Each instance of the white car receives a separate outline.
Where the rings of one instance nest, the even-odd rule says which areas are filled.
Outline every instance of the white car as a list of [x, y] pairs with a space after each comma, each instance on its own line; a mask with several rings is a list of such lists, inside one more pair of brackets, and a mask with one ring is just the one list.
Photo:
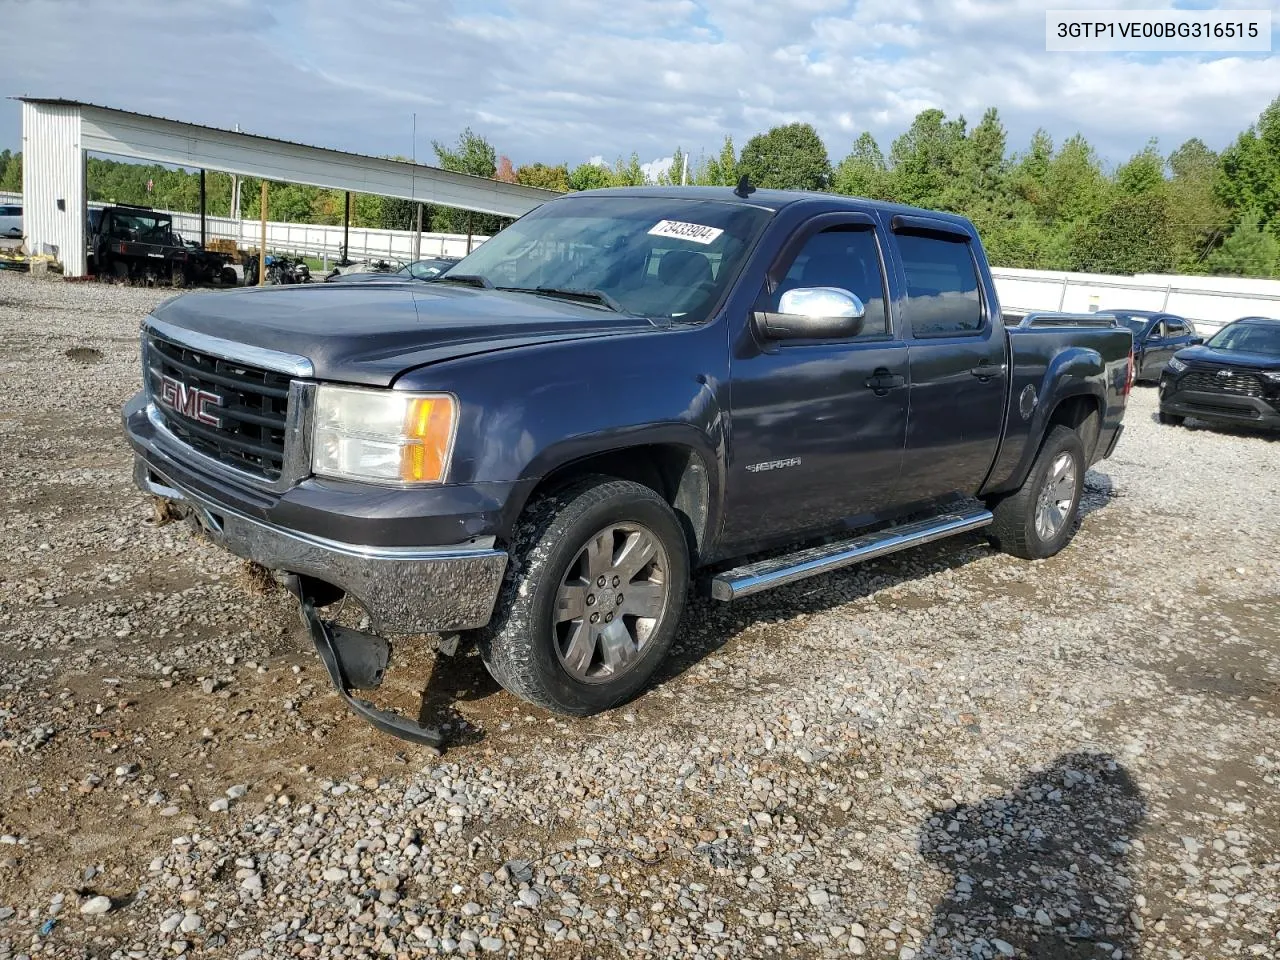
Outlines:
[[23, 234], [23, 208], [19, 205], [0, 205], [0, 238], [21, 238]]

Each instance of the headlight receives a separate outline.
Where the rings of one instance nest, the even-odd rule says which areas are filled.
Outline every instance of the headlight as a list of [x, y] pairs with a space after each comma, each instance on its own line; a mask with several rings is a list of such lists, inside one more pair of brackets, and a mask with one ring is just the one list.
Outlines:
[[1169, 360], [1167, 366], [1169, 370], [1179, 373], [1187, 369], [1187, 364], [1175, 357]]
[[1261, 373], [1265, 379], [1273, 383], [1280, 383], [1280, 371], [1265, 371]]
[[413, 393], [380, 389], [365, 389], [321, 385], [316, 392], [312, 454], [312, 471], [318, 475], [403, 485], [442, 482], [447, 472], [456, 423], [456, 402], [451, 395], [434, 393]]

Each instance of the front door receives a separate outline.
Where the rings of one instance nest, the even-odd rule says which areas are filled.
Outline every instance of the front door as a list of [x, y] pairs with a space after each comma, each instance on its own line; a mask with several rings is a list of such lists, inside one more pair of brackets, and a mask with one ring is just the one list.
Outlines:
[[880, 239], [873, 221], [865, 215], [839, 214], [817, 218], [781, 256], [790, 260], [769, 273], [783, 278], [776, 289], [763, 291], [757, 308], [775, 311], [780, 297], [789, 288], [826, 286], [842, 288], [860, 297], [867, 313], [860, 334], [840, 340], [767, 342], [751, 330], [735, 351], [731, 367], [732, 425], [723, 544], [730, 550], [803, 536], [835, 525], [845, 519], [876, 513], [895, 502], [907, 421], [908, 346], [893, 333], [888, 314]]
[[1176, 352], [1192, 344], [1193, 336], [1189, 325], [1183, 320], [1173, 317], [1161, 317], [1152, 324], [1144, 341], [1142, 355], [1142, 369], [1139, 374], [1141, 379], [1153, 380], [1158, 379], [1168, 362]]
[[1006, 361], [1006, 333], [994, 320], [981, 284], [971, 238], [963, 232], [946, 232], [947, 223], [937, 229], [903, 229], [896, 236], [905, 291], [903, 310], [909, 345], [910, 408], [901, 483], [913, 500], [930, 500], [957, 494], [970, 497], [980, 489], [996, 455], [1005, 417], [1008, 376]]

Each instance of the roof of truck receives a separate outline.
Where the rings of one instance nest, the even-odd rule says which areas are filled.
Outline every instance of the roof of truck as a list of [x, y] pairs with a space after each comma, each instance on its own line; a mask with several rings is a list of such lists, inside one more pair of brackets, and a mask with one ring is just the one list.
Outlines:
[[821, 201], [837, 209], [843, 208], [853, 211], [877, 210], [892, 214], [928, 216], [964, 224], [971, 223], [961, 215], [894, 203], [830, 193], [757, 188], [744, 198], [736, 194], [733, 187], [650, 186], [646, 187], [615, 187], [571, 193], [565, 196], [602, 196], [699, 200], [708, 200], [754, 206], [774, 211], [801, 201]]

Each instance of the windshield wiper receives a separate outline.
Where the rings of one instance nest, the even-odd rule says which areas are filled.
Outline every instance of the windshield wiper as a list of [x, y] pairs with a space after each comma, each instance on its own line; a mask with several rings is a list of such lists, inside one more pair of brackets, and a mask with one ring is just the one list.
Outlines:
[[435, 283], [454, 282], [485, 289], [491, 289], [495, 286], [487, 278], [480, 275], [462, 274], [447, 274], [424, 281]]
[[608, 294], [600, 290], [590, 289], [564, 288], [549, 286], [539, 286], [534, 288], [499, 288], [516, 292], [529, 292], [551, 297], [566, 299], [597, 304], [619, 313], [627, 313], [620, 303]]

